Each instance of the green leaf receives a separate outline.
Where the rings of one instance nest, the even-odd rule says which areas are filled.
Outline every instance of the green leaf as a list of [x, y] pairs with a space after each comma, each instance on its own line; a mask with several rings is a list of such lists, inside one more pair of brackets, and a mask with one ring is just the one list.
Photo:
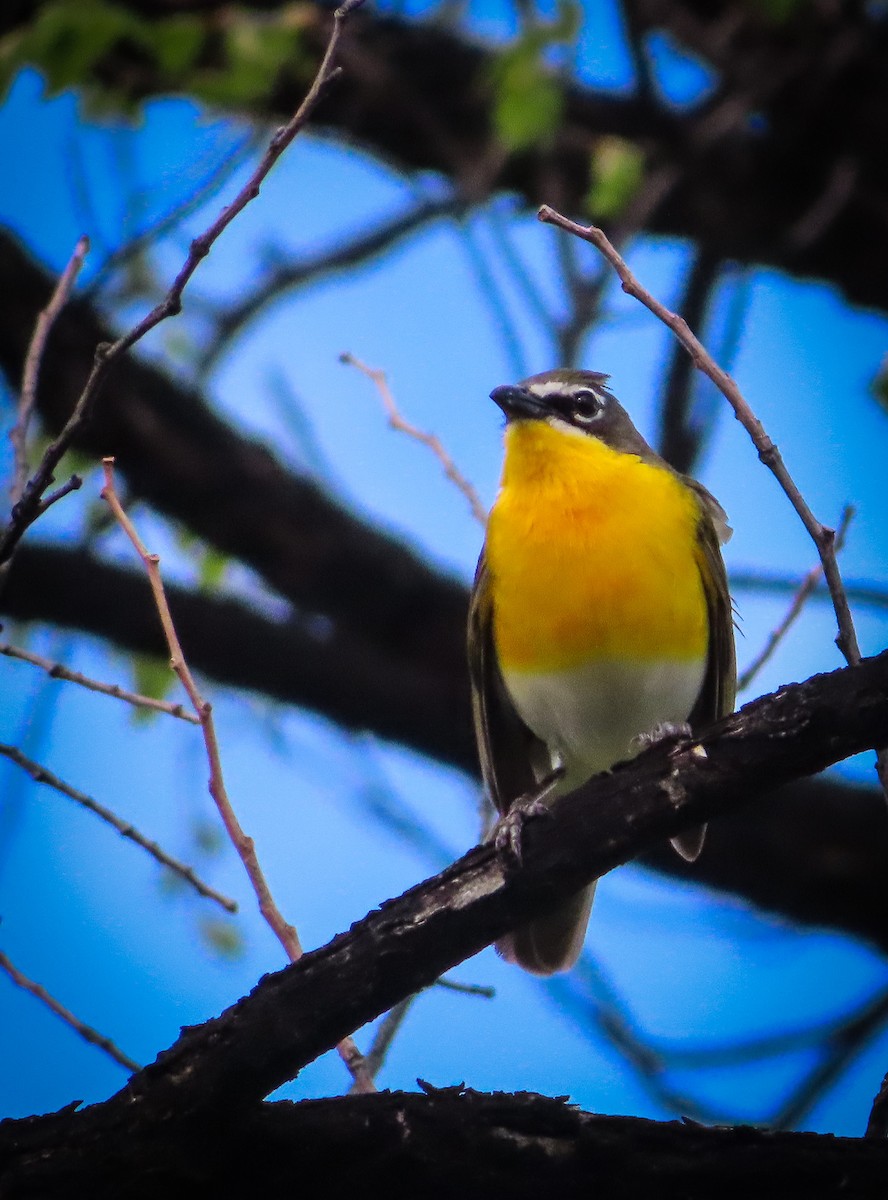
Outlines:
[[194, 65], [206, 41], [206, 30], [202, 22], [196, 17], [183, 15], [170, 17], [164, 20], [156, 22], [152, 27], [152, 48], [156, 62], [163, 72], [175, 79], [183, 77]]
[[187, 527], [178, 524], [174, 529], [174, 536], [177, 544], [187, 556], [196, 569], [198, 586], [204, 592], [215, 592], [222, 583], [225, 573], [231, 561], [230, 557], [213, 546], [206, 543]]
[[146, 26], [136, 15], [103, 0], [58, 0], [39, 9], [33, 22], [15, 38], [6, 40], [0, 50], [0, 81], [6, 84], [21, 64], [31, 64], [42, 71], [50, 94], [85, 83], [94, 65], [123, 37], [142, 45], [146, 44]]
[[223, 580], [231, 558], [213, 547], [208, 546], [201, 557], [198, 580], [200, 590], [204, 592], [214, 592], [218, 590]]
[[524, 150], [549, 140], [559, 125], [563, 110], [563, 92], [555, 79], [547, 72], [537, 58], [524, 47], [516, 47], [501, 56], [498, 67], [493, 116], [494, 126], [500, 141], [510, 151]]
[[237, 926], [232, 923], [221, 918], [208, 917], [201, 920], [201, 933], [206, 944], [220, 957], [230, 960], [234, 960], [242, 956], [245, 948], [243, 936]]
[[287, 66], [297, 72], [304, 62], [300, 28], [284, 16], [280, 21], [246, 15], [240, 10], [237, 19], [225, 32], [225, 66], [196, 72], [189, 82], [190, 90], [207, 102], [224, 106], [247, 106], [266, 97], [277, 84], [281, 71]]
[[577, 36], [582, 18], [582, 8], [573, 0], [560, 0], [556, 19], [550, 22], [532, 21], [521, 33], [514, 43], [502, 52], [492, 64], [490, 76], [494, 91], [493, 124], [500, 141], [509, 151], [519, 151], [550, 141], [561, 121], [564, 103], [563, 86], [547, 61], [550, 50], [558, 45], [571, 43]]
[[[168, 696], [177, 678], [170, 667], [168, 661], [145, 655], [134, 655], [131, 660], [134, 690], [152, 699], [163, 700]], [[133, 708], [133, 720], [137, 722], [146, 722], [157, 716], [156, 710], [141, 708]]]
[[620, 215], [637, 192], [644, 175], [644, 154], [636, 145], [622, 138], [608, 136], [600, 139], [593, 154], [590, 170], [590, 185], [585, 198], [586, 211], [596, 220], [611, 219]]

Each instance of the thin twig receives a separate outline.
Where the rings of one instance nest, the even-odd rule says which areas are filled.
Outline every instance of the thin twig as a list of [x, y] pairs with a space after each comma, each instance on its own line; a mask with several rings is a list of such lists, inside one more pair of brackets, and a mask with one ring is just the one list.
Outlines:
[[476, 996], [486, 999], [494, 999], [497, 991], [492, 986], [476, 984], [466, 984], [451, 980], [443, 976], [435, 980], [433, 986], [467, 995]]
[[350, 353], [346, 352], [340, 355], [340, 361], [357, 369], [373, 382], [377, 388], [391, 427], [397, 431], [402, 432], [429, 448], [441, 464], [445, 474], [465, 497], [475, 518], [482, 526], [486, 526], [487, 516], [486, 511], [475, 488], [459, 470], [437, 436], [417, 428], [404, 419], [398, 408], [388, 384], [385, 372], [367, 365]]
[[[378, 1027], [371, 1046], [364, 1059], [367, 1071], [373, 1079], [378, 1075], [389, 1049], [409, 1010], [420, 994], [418, 992], [407, 996], [386, 1013]], [[359, 1090], [356, 1082], [349, 1091], [353, 1094]]]
[[729, 1123], [730, 1117], [726, 1110], [713, 1107], [673, 1084], [670, 1079], [668, 1057], [651, 1043], [641, 1031], [630, 1007], [607, 976], [603, 967], [590, 951], [585, 950], [572, 974], [546, 981], [546, 990], [565, 1014], [578, 1025], [585, 1036], [591, 1037], [593, 1032], [606, 1040], [634, 1072], [638, 1080], [655, 1102], [667, 1111], [711, 1123]]
[[22, 497], [28, 475], [27, 436], [36, 401], [39, 372], [48, 336], [55, 321], [68, 299], [89, 248], [89, 239], [83, 235], [78, 241], [72, 254], [57, 283], [47, 304], [38, 315], [33, 335], [26, 354], [16, 422], [9, 435], [14, 451], [13, 481], [10, 489], [13, 508]]
[[60, 663], [8, 643], [0, 643], [0, 655], [27, 662], [42, 669], [51, 677], [74, 683], [89, 690], [114, 697], [139, 708], [143, 708], [165, 713], [196, 725], [200, 720], [180, 703], [174, 703], [135, 693], [123, 688], [117, 684], [104, 683], [72, 670]]
[[[700, 453], [703, 441], [703, 427], [694, 420], [695, 376], [693, 363], [677, 342], [672, 344], [669, 364], [665, 374], [660, 407], [660, 426], [657, 448], [670, 465], [682, 473], [690, 473]], [[701, 247], [688, 270], [680, 303], [680, 313], [690, 328], [702, 331], [716, 290], [720, 282], [723, 261], [719, 254]]]
[[262, 183], [284, 151], [303, 128], [328, 86], [341, 72], [333, 63], [345, 19], [361, 4], [363, 0], [347, 0], [333, 13], [333, 27], [322, 61], [305, 97], [291, 120], [274, 134], [259, 165], [230, 205], [224, 207], [206, 231], [192, 241], [185, 261], [164, 298], [127, 333], [112, 343], [101, 343], [97, 346], [91, 372], [70, 417], [61, 432], [47, 448], [37, 469], [26, 486], [0, 541], [0, 565], [8, 560], [24, 533], [37, 517], [42, 496], [52, 482], [55, 468], [86, 420], [90, 409], [113, 364], [158, 324], [181, 311], [183, 293], [194, 272], [222, 233], [247, 204], [258, 196]]
[[888, 992], [883, 988], [850, 1019], [841, 1022], [821, 1048], [817, 1059], [794, 1090], [768, 1119], [769, 1126], [776, 1129], [788, 1129], [795, 1128], [847, 1069], [849, 1065], [875, 1037], [883, 1032], [888, 1014]]
[[155, 842], [148, 839], [130, 823], [123, 820], [112, 811], [88, 795], [71, 786], [41, 764], [25, 756], [18, 748], [8, 744], [0, 743], [0, 754], [27, 772], [35, 782], [46, 785], [71, 799], [110, 825], [123, 837], [133, 842], [149, 853], [154, 859], [190, 884], [201, 895], [216, 902], [229, 912], [236, 913], [238, 907], [235, 901], [225, 896], [202, 881], [191, 868], [171, 856]]
[[[769, 635], [761, 651], [738, 678], [737, 685], [738, 693], [744, 691], [774, 654], [776, 649], [800, 614], [807, 601], [814, 592], [823, 575], [823, 564], [817, 563], [806, 575], [799, 586], [785, 615], [781, 621]], [[852, 506], [845, 506], [836, 532], [835, 547], [837, 552], [842, 549], [849, 524], [855, 514]]]
[[[623, 292], [633, 296], [668, 327], [691, 356], [695, 366], [713, 382], [731, 406], [737, 418], [748, 432], [762, 462], [771, 470], [815, 544], [835, 611], [838, 630], [835, 643], [849, 665], [859, 664], [861, 656], [853, 620], [835, 552], [835, 531], [821, 523], [814, 515], [787, 469], [777, 446], [768, 435], [730, 375], [717, 364], [680, 315], [669, 310], [639, 283], [618, 251], [599, 227], [579, 225], [545, 204], [538, 212], [538, 219], [571, 233], [595, 246], [612, 266], [620, 279]], [[888, 799], [888, 750], [876, 747], [876, 769], [883, 790]]]
[[[302, 957], [303, 950], [295, 927], [284, 919], [274, 900], [258, 859], [253, 839], [244, 832], [233, 809], [225, 787], [219, 744], [212, 713], [212, 705], [202, 697], [185, 659], [168, 604], [159, 568], [159, 556], [148, 551], [122, 506], [115, 490], [112, 457], [103, 460], [105, 482], [101, 494], [144, 564], [169, 651], [171, 668], [179, 678], [199, 719], [210, 769], [209, 789], [229, 838], [242, 862], [256, 897], [261, 914], [278, 939], [291, 963]], [[355, 1080], [357, 1091], [375, 1091], [372, 1079], [365, 1069], [362, 1057], [352, 1038], [347, 1038], [336, 1047]]]
[[120, 1066], [132, 1073], [139, 1071], [142, 1066], [118, 1048], [113, 1041], [79, 1019], [51, 995], [44, 986], [31, 980], [15, 967], [6, 954], [0, 951], [0, 967], [4, 970], [17, 986], [26, 991], [42, 1002], [56, 1015], [86, 1041], [101, 1049]]
[[622, 257], [601, 229], [594, 226], [584, 226], [570, 220], [545, 204], [538, 212], [539, 220], [565, 230], [596, 246], [620, 277], [623, 291], [633, 296], [669, 327], [691, 356], [695, 366], [712, 380], [731, 405], [737, 418], [748, 432], [762, 461], [775, 475], [816, 546], [833, 602], [839, 630], [836, 643], [849, 665], [856, 665], [861, 659], [853, 622], [835, 556], [835, 532], [817, 520], [790, 475], [777, 448], [743, 396], [734, 380], [718, 366], [681, 316], [669, 310], [639, 283]]
[[83, 483], [82, 478], [75, 473], [71, 476], [67, 482], [43, 498], [36, 507], [35, 514], [35, 519], [42, 515], [54, 504], [65, 496], [81, 488]]

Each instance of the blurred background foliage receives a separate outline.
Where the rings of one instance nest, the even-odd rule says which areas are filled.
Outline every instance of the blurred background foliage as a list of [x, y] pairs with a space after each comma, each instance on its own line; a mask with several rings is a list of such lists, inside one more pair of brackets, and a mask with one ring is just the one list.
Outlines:
[[[160, 699], [174, 692], [144, 580], [98, 498], [97, 456], [115, 454], [131, 510], [170, 583], [181, 640], [217, 710], [230, 791], [283, 909], [312, 947], [467, 848], [477, 839], [479, 806], [462, 645], [466, 595], [482, 532], [427, 450], [388, 430], [372, 385], [338, 358], [346, 350], [386, 372], [406, 419], [439, 437], [488, 505], [495, 494], [500, 440], [490, 387], [559, 364], [604, 369], [639, 425], [677, 467], [699, 474], [725, 505], [736, 531], [727, 553], [740, 624], [740, 667], [754, 660], [815, 558], [813, 547], [717, 395], [587, 248], [534, 221], [540, 202], [604, 223], [646, 285], [684, 316], [738, 380], [822, 521], [835, 525], [846, 502], [856, 507], [843, 559], [865, 654], [884, 647], [888, 601], [884, 473], [888, 211], [888, 19], [880, 4], [672, 0], [391, 3], [355, 13], [339, 54], [342, 71], [311, 124], [196, 274], [181, 316], [152, 333], [111, 377], [92, 422], [65, 463], [86, 485], [48, 511], [20, 548], [0, 597], [5, 642]], [[694, 868], [658, 852], [601, 885], [584, 960], [572, 975], [542, 984], [506, 967], [489, 951], [461, 968], [458, 982], [484, 985], [478, 994], [435, 988], [409, 1008], [379, 1075], [382, 1085], [411, 1087], [415, 1078], [565, 1093], [589, 1109], [860, 1132], [888, 1059], [886, 815], [868, 759], [723, 821]], [[0, 18], [0, 144], [8, 170], [0, 204], [0, 361], [6, 429], [14, 423], [24, 357], [37, 313], [81, 232], [93, 245], [76, 296], [55, 329], [43, 365], [31, 464], [74, 406], [99, 339], [126, 329], [164, 295], [195, 237], [247, 179], [274, 129], [297, 107], [329, 35], [331, 6], [313, 1], [230, 4], [206, 0], [7, 0]], [[16, 965], [142, 1062], [282, 963], [209, 806], [199, 735], [182, 721], [125, 707], [5, 657], [2, 740], [114, 809], [241, 903], [231, 918], [6, 760], [0, 778], [2, 946]], [[0, 980], [4, 1047], [3, 1114], [17, 1115], [110, 1094], [121, 1071], [13, 984]], [[742, 698], [839, 664], [830, 609], [820, 589]], [[342, 1091], [342, 1065], [325, 1057], [287, 1089], [290, 1096]]]

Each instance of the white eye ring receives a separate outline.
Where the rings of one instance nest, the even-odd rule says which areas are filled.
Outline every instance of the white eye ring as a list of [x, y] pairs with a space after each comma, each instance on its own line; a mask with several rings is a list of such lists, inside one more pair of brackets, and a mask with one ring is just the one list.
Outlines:
[[601, 397], [593, 390], [586, 387], [575, 392], [572, 397], [572, 419], [581, 424], [590, 424], [601, 416], [604, 407]]

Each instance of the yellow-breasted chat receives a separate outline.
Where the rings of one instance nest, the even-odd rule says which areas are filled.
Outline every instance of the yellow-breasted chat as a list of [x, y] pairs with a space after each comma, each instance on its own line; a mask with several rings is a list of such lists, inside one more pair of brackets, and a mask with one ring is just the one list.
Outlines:
[[[506, 416], [504, 470], [476, 572], [469, 617], [468, 650], [475, 727], [484, 785], [502, 817], [543, 796], [546, 804], [638, 752], [645, 739], [684, 723], [696, 729], [732, 711], [736, 685], [732, 608], [720, 545], [731, 535], [722, 507], [700, 483], [674, 470], [650, 448], [607, 386], [608, 375], [562, 368], [494, 389], [491, 396]], [[594, 884], [550, 914], [516, 930], [496, 944], [501, 955], [535, 973], [548, 974], [571, 967], [581, 951], [594, 891]], [[672, 839], [677, 851], [691, 860], [701, 851], [704, 828]]]

